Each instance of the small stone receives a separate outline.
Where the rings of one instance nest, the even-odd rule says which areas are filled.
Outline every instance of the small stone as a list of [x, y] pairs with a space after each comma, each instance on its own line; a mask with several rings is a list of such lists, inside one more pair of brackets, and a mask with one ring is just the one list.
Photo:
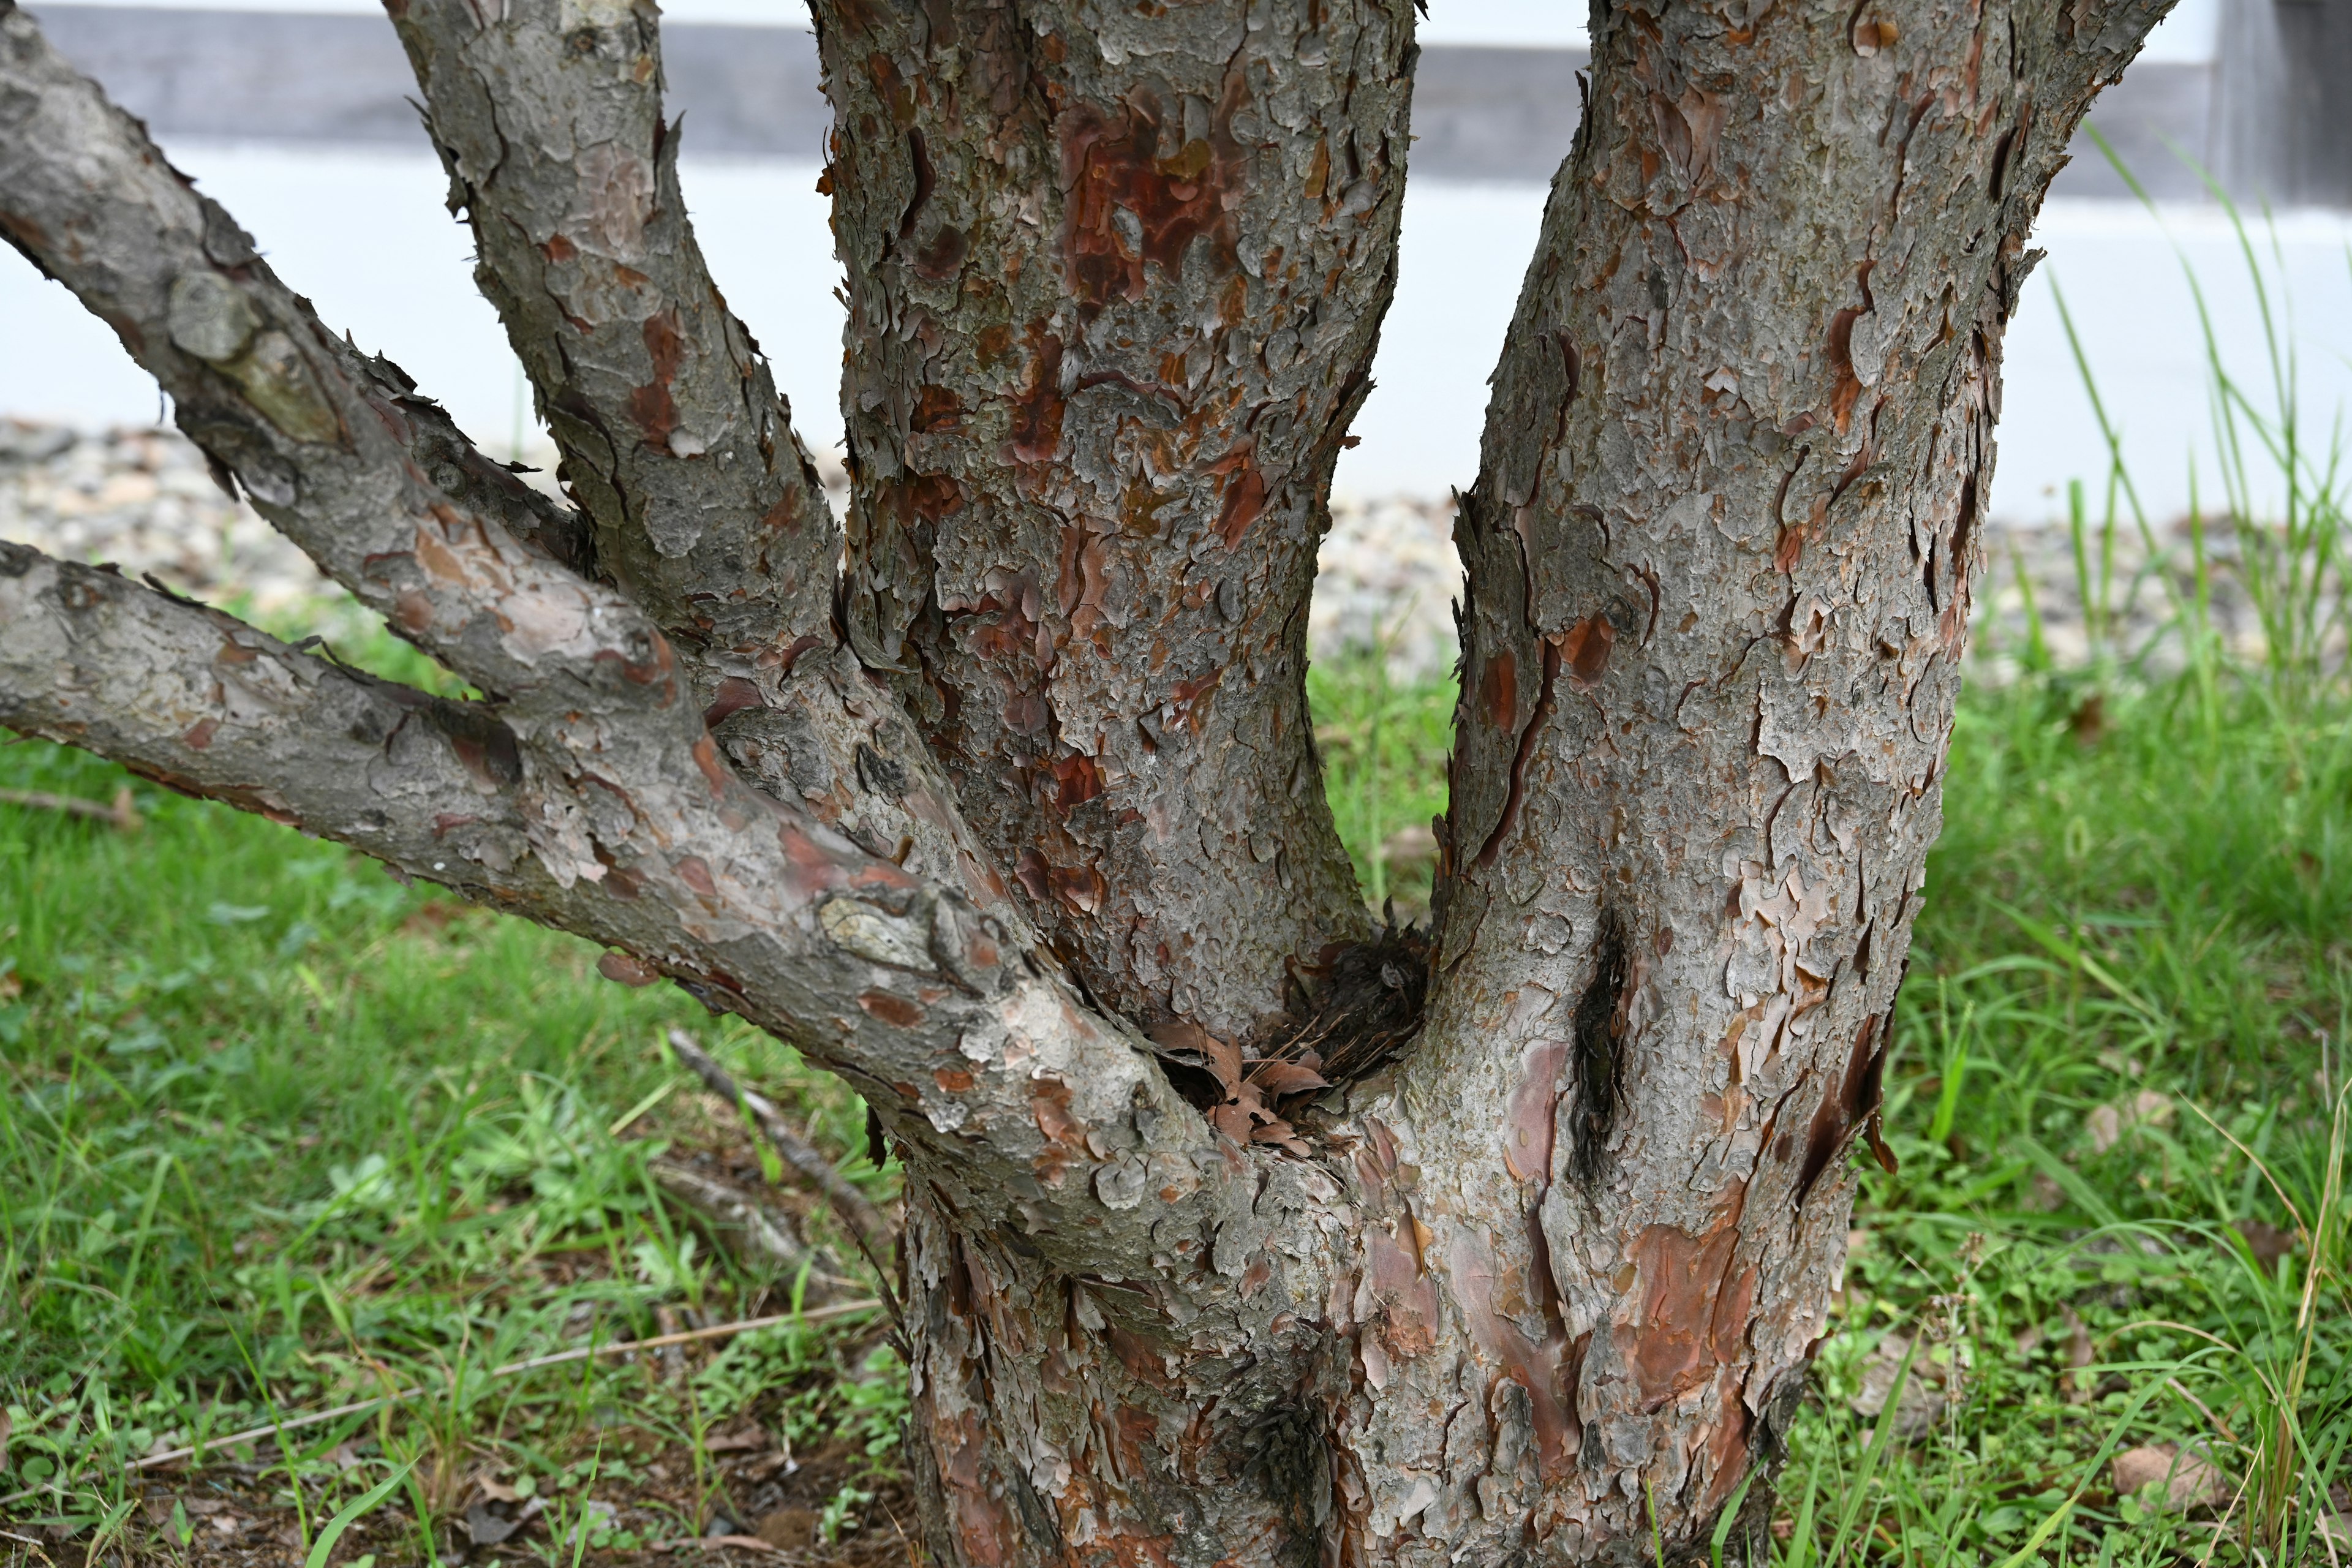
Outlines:
[[497, 1545], [506, 1541], [520, 1528], [520, 1521], [505, 1516], [487, 1501], [474, 1503], [466, 1510], [465, 1522], [470, 1542], [477, 1546]]
[[2168, 1444], [2134, 1447], [2116, 1456], [2111, 1463], [2110, 1477], [2113, 1489], [2119, 1495], [2132, 1495], [2160, 1486], [2162, 1505], [2178, 1510], [2225, 1501], [2232, 1490], [2225, 1476], [2192, 1447], [2184, 1451]]

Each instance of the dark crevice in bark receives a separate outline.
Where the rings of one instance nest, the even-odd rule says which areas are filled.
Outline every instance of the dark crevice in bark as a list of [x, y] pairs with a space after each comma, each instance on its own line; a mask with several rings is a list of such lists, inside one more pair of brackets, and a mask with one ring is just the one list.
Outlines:
[[1862, 1026], [1843, 1080], [1836, 1094], [1825, 1100], [1809, 1129], [1805, 1161], [1795, 1193], [1795, 1205], [1801, 1209], [1818, 1178], [1847, 1146], [1857, 1127], [1866, 1124], [1866, 1134], [1876, 1158], [1891, 1171], [1894, 1165], [1879, 1131], [1879, 1112], [1885, 1046], [1879, 1038], [1884, 1020], [1874, 1014]]
[[1519, 735], [1508, 774], [1508, 787], [1499, 818], [1474, 862], [1480, 867], [1492, 866], [1516, 823], [1525, 798], [1527, 769], [1535, 753], [1538, 742], [1556, 708], [1556, 685], [1561, 664], [1561, 652], [1558, 641], [1548, 639], [1543, 644], [1541, 685], [1536, 707]]
[[1621, 1096], [1622, 1040], [1626, 1002], [1633, 968], [1624, 921], [1613, 906], [1603, 905], [1600, 911], [1591, 976], [1571, 1016], [1578, 1076], [1578, 1104], [1571, 1156], [1577, 1175], [1589, 1185], [1598, 1183], [1608, 1140]]
[[1293, 965], [1300, 1011], [1308, 1019], [1275, 1055], [1313, 1048], [1322, 1058], [1321, 1075], [1336, 1086], [1360, 1080], [1398, 1058], [1421, 1026], [1433, 954], [1429, 935], [1418, 926], [1395, 924], [1392, 914], [1384, 928], [1371, 941], [1337, 945], [1314, 967]]
[[1278, 1552], [1268, 1561], [1284, 1568], [1314, 1568], [1321, 1561], [1320, 1529], [1329, 1515], [1332, 1465], [1324, 1414], [1304, 1401], [1275, 1406], [1265, 1413], [1241, 1440], [1246, 1474], [1263, 1488], [1265, 1496], [1280, 1501], [1289, 1531], [1286, 1553]]

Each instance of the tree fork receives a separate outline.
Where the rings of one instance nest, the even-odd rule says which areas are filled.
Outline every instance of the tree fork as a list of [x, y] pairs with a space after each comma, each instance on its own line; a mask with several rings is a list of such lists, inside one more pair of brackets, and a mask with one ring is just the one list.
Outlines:
[[[615, 978], [669, 978], [803, 1048], [865, 1092], [906, 1156], [911, 1465], [932, 1553], [947, 1564], [1334, 1564], [1696, 1563], [1745, 1480], [1726, 1560], [1751, 1561], [1783, 1432], [1841, 1272], [1854, 1138], [1869, 1136], [1950, 731], [1998, 403], [2000, 339], [2031, 262], [2023, 239], [2076, 122], [2164, 11], [2161, 0], [1871, 0], [1857, 7], [1628, 5], [1595, 14], [1590, 100], [1519, 300], [1456, 536], [1468, 571], [1462, 693], [1423, 1026], [1331, 1088], [1249, 1079], [1272, 1124], [1187, 1103], [1144, 1037], [1200, 1052], [1240, 1095], [1241, 1046], [1278, 1042], [1318, 970], [1360, 968], [1369, 932], [1324, 809], [1301, 692], [1304, 614], [1328, 481], [1392, 282], [1412, 47], [1406, 0], [1218, 0], [1135, 12], [1089, 0], [819, 0], [851, 324], [845, 399], [856, 485], [835, 619], [829, 525], [772, 509], [809, 489], [782, 409], [684, 229], [649, 7], [394, 4], [508, 325], [565, 444], [580, 514], [523, 492], [391, 368], [337, 340], [13, 5], [0, 0], [0, 232], [103, 317], [175, 398], [182, 426], [330, 574], [488, 695], [456, 704], [363, 678], [110, 574], [0, 549], [0, 721], [349, 844], [483, 902], [607, 942]], [[510, 163], [485, 139], [492, 114], [531, 143]]]

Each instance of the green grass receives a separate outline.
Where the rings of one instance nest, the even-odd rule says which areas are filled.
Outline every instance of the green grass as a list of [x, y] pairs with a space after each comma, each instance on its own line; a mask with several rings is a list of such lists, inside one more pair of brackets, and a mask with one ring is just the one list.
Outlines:
[[[1866, 1173], [1839, 1335], [1822, 1352], [1820, 1406], [1800, 1428], [1789, 1490], [1864, 1499], [1845, 1543], [1891, 1563], [1997, 1563], [2019, 1550], [2084, 1563], [2280, 1562], [2325, 1561], [2309, 1534], [2352, 1440], [2352, 1304], [2340, 1267], [2347, 1211], [2341, 1194], [2340, 1058], [2352, 988], [2352, 777], [2343, 713], [2291, 721], [2252, 696], [2209, 727], [2163, 693], [2102, 696], [2103, 729], [2084, 743], [2081, 689], [2051, 679], [1975, 695], [1964, 706], [1889, 1076], [1887, 1124], [1900, 1174]], [[2196, 1444], [2233, 1483], [2276, 1453], [2282, 1432], [2292, 1446], [2287, 1487], [2189, 1516], [2114, 1495], [2099, 1453], [2159, 1442]], [[1918, 1442], [1888, 1452], [1867, 1488], [1852, 1487], [1868, 1421], [1845, 1408], [1879, 1344], [1893, 1333], [1918, 1342], [1932, 1387], [1958, 1395]], [[2284, 1257], [2259, 1265], [2233, 1226], [2304, 1235]], [[2315, 1312], [2298, 1324], [2308, 1266], [2317, 1265]], [[2074, 1505], [2043, 1542], [2031, 1538], [2072, 1497]]]
[[[677, 1380], [651, 1358], [491, 1380], [487, 1369], [597, 1336], [609, 1341], [787, 1310], [793, 1282], [736, 1265], [657, 1195], [647, 1162], [674, 1144], [757, 1161], [731, 1116], [693, 1091], [657, 1047], [662, 1028], [685, 1026], [782, 1101], [851, 1175], [887, 1194], [891, 1180], [865, 1163], [862, 1106], [775, 1041], [708, 1015], [669, 987], [635, 991], [599, 979], [591, 945], [402, 886], [372, 862], [259, 820], [133, 783], [138, 835], [47, 811], [0, 807], [0, 1368], [8, 1433], [0, 1495], [38, 1487], [0, 1517], [149, 1537], [125, 1463], [140, 1455], [400, 1388], [428, 1387], [428, 1396], [220, 1456], [241, 1501], [301, 1503], [303, 1537], [391, 1465], [417, 1463], [401, 1502], [412, 1556], [435, 1523], [462, 1510], [476, 1471], [558, 1491], [601, 1460], [601, 1490], [632, 1484], [648, 1462], [674, 1472], [633, 1489], [643, 1504], [599, 1533], [614, 1541], [698, 1533], [715, 1510], [741, 1522], [751, 1500], [703, 1474], [696, 1436], [751, 1409], [793, 1438], [845, 1492], [883, 1490], [888, 1453], [864, 1451], [904, 1398], [870, 1322], [751, 1335]], [[0, 786], [110, 799], [126, 774], [46, 742], [0, 747]], [[839, 1258], [856, 1256], [818, 1211], [808, 1224]], [[376, 1445], [368, 1464], [347, 1466], [351, 1440]], [[398, 1531], [377, 1529], [374, 1549], [399, 1553]], [[669, 1089], [619, 1136], [615, 1122]]]
[[[8, 1285], [0, 1317], [10, 1486], [44, 1489], [10, 1518], [67, 1521], [170, 1558], [176, 1527], [139, 1511], [127, 1461], [155, 1448], [414, 1385], [431, 1395], [232, 1453], [216, 1484], [249, 1506], [300, 1504], [298, 1538], [398, 1466], [415, 1465], [394, 1501], [352, 1529], [387, 1561], [417, 1557], [479, 1470], [562, 1498], [628, 1498], [597, 1539], [624, 1547], [744, 1513], [751, 1501], [697, 1439], [751, 1411], [805, 1453], [831, 1453], [830, 1500], [886, 1492], [900, 1403], [895, 1364], [868, 1325], [750, 1335], [672, 1379], [651, 1359], [491, 1380], [487, 1368], [572, 1343], [585, 1321], [607, 1339], [783, 1309], [792, 1283], [736, 1265], [657, 1196], [646, 1161], [667, 1147], [744, 1151], [731, 1117], [682, 1086], [656, 1044], [667, 1026], [698, 1029], [737, 1069], [779, 1093], [846, 1168], [870, 1183], [856, 1100], [773, 1042], [711, 1018], [665, 987], [637, 992], [597, 979], [588, 945], [401, 886], [365, 860], [257, 820], [137, 785], [138, 836], [48, 812], [0, 808], [0, 1233]], [[1888, 1131], [1902, 1173], [1866, 1175], [1850, 1282], [1794, 1442], [1778, 1562], [1944, 1563], [2001, 1562], [2074, 1498], [2038, 1552], [2076, 1563], [2247, 1562], [2261, 1530], [2242, 1501], [2216, 1539], [2211, 1521], [2110, 1495], [2100, 1448], [2193, 1439], [2234, 1479], [2263, 1458], [2304, 1339], [2294, 1322], [2311, 1238], [2265, 1272], [2231, 1242], [2232, 1221], [2296, 1229], [2279, 1194], [2200, 1109], [2264, 1162], [2309, 1220], [2328, 1163], [2329, 1112], [2315, 1080], [2352, 1004], [2352, 737], [2340, 709], [2284, 710], [2249, 683], [2215, 708], [2185, 681], [2139, 692], [2089, 685], [2044, 675], [1965, 701], [1889, 1081]], [[1318, 675], [1315, 693], [1339, 822], [1360, 865], [1441, 801], [1446, 687], [1394, 688], [1349, 664]], [[2304, 1531], [2352, 1436], [2352, 1303], [2329, 1272], [2288, 1433], [2305, 1507], [2272, 1512]], [[1888, 1335], [1916, 1338], [1914, 1378], [1960, 1397], [1869, 1463], [1870, 1422], [1847, 1405]], [[0, 749], [0, 785], [109, 798], [124, 775], [68, 750], [26, 742]], [[2339, 1257], [2345, 1208], [2338, 1195], [2315, 1242]], [[2122, 1107], [2111, 1146], [2096, 1148], [2099, 1107]], [[616, 1137], [614, 1122], [668, 1087], [672, 1091]], [[2079, 1321], [2092, 1364], [2069, 1365]]]
[[1368, 901], [1377, 910], [1393, 900], [1399, 920], [1425, 916], [1436, 862], [1433, 821], [1446, 807], [1446, 765], [1451, 743], [1454, 688], [1451, 680], [1391, 681], [1384, 659], [1370, 649], [1309, 668], [1308, 693], [1330, 805]]

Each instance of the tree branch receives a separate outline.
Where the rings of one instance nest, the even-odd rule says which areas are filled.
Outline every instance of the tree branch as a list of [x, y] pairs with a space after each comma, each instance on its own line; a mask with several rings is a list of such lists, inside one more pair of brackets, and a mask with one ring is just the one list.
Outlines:
[[[957, 892], [923, 882], [739, 782], [703, 750], [706, 766], [668, 774], [616, 747], [605, 770], [573, 769], [562, 744], [514, 731], [487, 704], [446, 702], [305, 656], [220, 613], [134, 585], [110, 571], [57, 563], [24, 546], [0, 543], [0, 725], [84, 747], [181, 792], [217, 799], [346, 844], [478, 902], [626, 950], [608, 972], [644, 982], [666, 973], [711, 1006], [735, 1011], [858, 1087], [910, 1155], [910, 1173], [967, 1213], [1007, 1225], [1063, 1268], [1117, 1269], [1155, 1250], [1205, 1258], [1223, 1225], [1247, 1226], [1268, 1151], [1244, 1151], [1220, 1138], [1175, 1092], [1138, 1038], [1090, 1015], [1051, 966]], [[1212, 1269], [1185, 1289], [1194, 1300], [1231, 1287]]]
[[590, 22], [551, 0], [517, 0], [489, 23], [466, 0], [386, 0], [425, 98], [427, 123], [452, 181], [451, 209], [464, 211], [477, 239], [479, 282], [499, 312], [563, 456], [562, 478], [595, 520], [598, 565], [639, 603], [695, 666], [703, 703], [728, 677], [752, 682], [769, 693], [804, 647], [829, 640], [838, 531], [763, 358], [717, 291], [695, 240], [677, 177], [677, 128], [665, 124], [657, 26], [651, 8], [613, 10]]
[[552, 898], [562, 890], [533, 866], [510, 788], [522, 765], [512, 734], [475, 704], [442, 701], [297, 651], [223, 613], [135, 585], [110, 570], [55, 562], [26, 547], [0, 541], [0, 724], [87, 749], [182, 794], [217, 800], [357, 847], [410, 875], [464, 889], [471, 878], [496, 874], [521, 897]]
[[1290, 971], [1370, 927], [1323, 797], [1303, 693], [1305, 615], [1333, 465], [1358, 403], [1392, 281], [1412, 47], [1410, 0], [1333, 0], [1310, 28], [1306, 7], [1216, 0], [1139, 20], [1074, 7], [1042, 13], [968, 0], [914, 8], [820, 3], [820, 43], [837, 128], [830, 180], [854, 321], [845, 403], [854, 458], [845, 628], [861, 658], [888, 676], [962, 791], [969, 816], [1097, 996], [1146, 1025], [1184, 1019], [1229, 1038], [1262, 1039], [1286, 1014]]
[[667, 1037], [678, 1060], [700, 1078], [711, 1093], [746, 1112], [782, 1159], [805, 1184], [814, 1187], [837, 1215], [887, 1285], [882, 1259], [890, 1254], [897, 1241], [891, 1226], [866, 1196], [816, 1150], [793, 1130], [774, 1103], [757, 1092], [740, 1089], [720, 1065], [682, 1029], [670, 1029]]
[[[1756, 1416], [1788, 1406], [1822, 1330], [1853, 1189], [1845, 1152], [1875, 1113], [1887, 1036], [1938, 808], [1991, 465], [2001, 338], [2032, 260], [2023, 248], [2033, 215], [2098, 82], [2118, 73], [2163, 5], [2042, 0], [1873, 0], [1861, 7], [1762, 8], [1736, 26], [1708, 8], [1636, 0], [1594, 9], [1590, 103], [1556, 182], [1493, 388], [1478, 478], [1455, 527], [1468, 574], [1464, 667], [1428, 1025], [1389, 1102], [1417, 1168], [1449, 1173], [1443, 1214], [1524, 1215], [1524, 1228], [1440, 1220], [1433, 1246], [1469, 1321], [1515, 1324], [1482, 1336], [1483, 1374], [1537, 1344], [1568, 1397], [1557, 1429], [1583, 1458], [1554, 1507], [1591, 1539], [1699, 1541], [1741, 1476], [1773, 1450]], [[1392, 1401], [1444, 1397], [1412, 1373]]]
[[700, 731], [665, 642], [629, 605], [563, 567], [564, 521], [503, 470], [478, 457], [398, 371], [337, 339], [272, 274], [232, 220], [170, 166], [138, 125], [58, 55], [13, 0], [0, 0], [0, 233], [115, 330], [129, 352], [173, 398], [178, 425], [247, 491], [262, 514], [397, 631], [524, 712], [570, 712], [581, 706], [676, 714], [665, 742], [683, 750]]

